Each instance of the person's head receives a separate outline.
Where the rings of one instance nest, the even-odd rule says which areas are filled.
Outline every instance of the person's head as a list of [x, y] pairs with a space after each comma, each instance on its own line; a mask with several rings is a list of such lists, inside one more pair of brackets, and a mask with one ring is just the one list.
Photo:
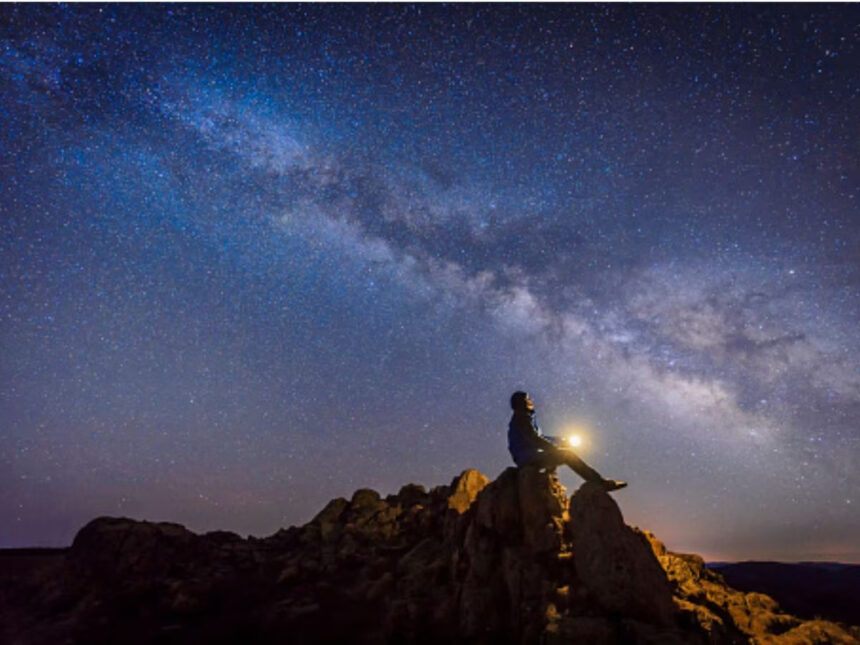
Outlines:
[[514, 412], [533, 412], [535, 408], [533, 403], [528, 394], [522, 391], [517, 391], [511, 396], [510, 403], [511, 407]]

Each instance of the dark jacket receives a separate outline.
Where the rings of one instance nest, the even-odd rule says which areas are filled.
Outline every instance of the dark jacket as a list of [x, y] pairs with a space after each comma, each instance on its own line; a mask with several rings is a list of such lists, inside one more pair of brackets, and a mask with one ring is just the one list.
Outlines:
[[526, 464], [543, 450], [553, 449], [555, 445], [543, 436], [536, 422], [534, 412], [515, 411], [509, 424], [508, 437], [508, 448], [517, 466], [522, 466]]

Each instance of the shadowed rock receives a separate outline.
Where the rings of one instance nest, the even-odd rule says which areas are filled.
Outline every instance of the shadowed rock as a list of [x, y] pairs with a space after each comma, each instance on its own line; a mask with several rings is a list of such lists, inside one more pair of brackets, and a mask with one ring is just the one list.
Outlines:
[[615, 612], [635, 618], [667, 625], [673, 622], [675, 612], [671, 586], [647, 539], [639, 533], [624, 524], [620, 510], [612, 498], [598, 484], [586, 483], [572, 496], [570, 504], [570, 528], [573, 544], [574, 559], [579, 576], [583, 583], [608, 611]]
[[586, 643], [597, 645], [628, 643], [776, 643], [856, 643], [860, 634], [823, 621], [804, 622], [783, 613], [770, 597], [733, 591], [696, 556], [671, 553], [650, 534], [625, 525], [617, 503], [599, 487], [585, 483], [570, 500], [554, 476], [531, 468], [508, 468], [493, 482], [477, 471], [466, 470], [448, 485], [430, 489], [412, 484], [385, 498], [370, 489], [360, 489], [349, 499], [334, 499], [306, 525], [282, 530], [265, 539], [242, 539], [226, 531], [197, 535], [176, 524], [143, 522], [120, 518], [98, 518], [81, 529], [68, 553], [25, 575], [0, 578], [0, 642], [34, 645], [53, 643], [451, 643]]

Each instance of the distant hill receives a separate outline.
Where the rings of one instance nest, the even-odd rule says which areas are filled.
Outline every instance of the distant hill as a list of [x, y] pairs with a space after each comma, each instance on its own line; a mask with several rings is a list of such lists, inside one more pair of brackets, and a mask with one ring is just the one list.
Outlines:
[[741, 591], [757, 591], [771, 596], [784, 608], [791, 613], [804, 618], [820, 617], [853, 625], [860, 625], [860, 565], [819, 562], [786, 563], [746, 561], [738, 563], [713, 563], [708, 566], [722, 575], [728, 584]]
[[96, 518], [81, 529], [68, 550], [0, 552], [0, 643], [27, 645], [81, 644], [262, 645], [425, 643], [643, 645], [858, 645], [860, 630], [820, 620], [805, 621], [783, 612], [770, 596], [732, 590], [699, 556], [671, 553], [649, 533], [625, 524], [619, 507], [599, 484], [585, 483], [570, 498], [554, 476], [531, 468], [508, 468], [493, 482], [473, 469], [430, 491], [412, 483], [386, 498], [367, 488], [331, 501], [309, 524], [280, 531], [266, 538], [247, 538], [223, 531], [197, 535], [177, 524], [134, 521], [126, 518]]

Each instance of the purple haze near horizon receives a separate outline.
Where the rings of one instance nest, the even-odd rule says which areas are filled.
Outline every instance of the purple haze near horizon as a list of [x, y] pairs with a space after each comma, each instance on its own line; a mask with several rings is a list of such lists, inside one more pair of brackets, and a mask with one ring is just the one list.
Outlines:
[[329, 499], [368, 486], [390, 494], [407, 482], [440, 485], [471, 466], [495, 478], [510, 462], [506, 449], [507, 398], [514, 389], [528, 389], [537, 403], [542, 428], [550, 434], [585, 426], [584, 457], [606, 475], [631, 481], [616, 497], [628, 521], [653, 531], [673, 549], [698, 552], [711, 559], [860, 560], [860, 314], [858, 256], [858, 7], [854, 5], [638, 6], [240, 5], [5, 5], [0, 8], [0, 203], [2, 234], [0, 394], [0, 546], [63, 545], [93, 516], [120, 515], [263, 535], [309, 520]]

